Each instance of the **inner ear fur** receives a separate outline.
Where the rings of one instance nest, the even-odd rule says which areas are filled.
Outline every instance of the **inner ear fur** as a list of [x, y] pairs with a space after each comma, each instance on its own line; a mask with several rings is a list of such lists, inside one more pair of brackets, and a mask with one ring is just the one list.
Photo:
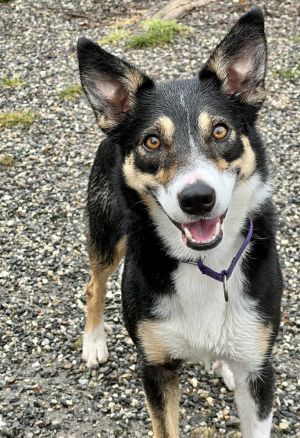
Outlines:
[[103, 131], [108, 131], [112, 129], [122, 122], [126, 113], [130, 112], [134, 106], [137, 94], [143, 87], [152, 87], [154, 82], [134, 66], [119, 58], [109, 53], [93, 42], [85, 38], [79, 38], [77, 46], [77, 50], [80, 76], [83, 89], [94, 111], [98, 123]]
[[223, 90], [227, 95], [235, 97], [242, 101], [259, 107], [265, 98], [264, 85], [264, 81], [266, 69], [267, 52], [266, 41], [264, 30], [264, 20], [262, 12], [259, 8], [253, 8], [240, 19], [215, 49], [204, 67], [200, 73], [200, 79], [205, 78], [211, 75], [215, 76], [221, 84]]

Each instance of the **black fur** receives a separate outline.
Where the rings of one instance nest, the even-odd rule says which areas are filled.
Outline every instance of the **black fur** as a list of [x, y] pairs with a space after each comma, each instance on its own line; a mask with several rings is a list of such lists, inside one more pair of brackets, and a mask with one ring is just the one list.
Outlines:
[[275, 377], [273, 368], [269, 360], [267, 360], [262, 367], [263, 369], [259, 376], [255, 376], [250, 378], [248, 384], [252, 395], [258, 406], [258, 413], [260, 420], [265, 420], [271, 411], [275, 387]]

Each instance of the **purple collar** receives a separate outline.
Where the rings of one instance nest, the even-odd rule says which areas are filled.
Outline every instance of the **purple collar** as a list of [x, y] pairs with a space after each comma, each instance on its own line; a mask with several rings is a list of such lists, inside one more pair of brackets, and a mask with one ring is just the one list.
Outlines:
[[249, 217], [249, 227], [247, 235], [243, 243], [239, 249], [237, 253], [233, 258], [227, 270], [222, 270], [221, 272], [217, 272], [205, 265], [200, 258], [197, 263], [192, 263], [197, 265], [202, 274], [206, 275], [214, 279], [223, 283], [224, 295], [225, 301], [228, 302], [228, 291], [227, 282], [232, 274], [235, 267], [249, 243], [253, 234], [253, 221]]

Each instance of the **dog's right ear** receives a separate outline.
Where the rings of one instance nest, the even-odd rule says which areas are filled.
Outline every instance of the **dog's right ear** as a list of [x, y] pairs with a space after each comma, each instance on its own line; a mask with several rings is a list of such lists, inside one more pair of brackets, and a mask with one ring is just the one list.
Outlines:
[[126, 114], [131, 111], [134, 106], [138, 91], [145, 87], [153, 87], [153, 81], [136, 68], [123, 60], [109, 53], [93, 42], [83, 37], [78, 40], [77, 49], [80, 76], [83, 89], [93, 109], [100, 128], [106, 132], [116, 127], [123, 119]]

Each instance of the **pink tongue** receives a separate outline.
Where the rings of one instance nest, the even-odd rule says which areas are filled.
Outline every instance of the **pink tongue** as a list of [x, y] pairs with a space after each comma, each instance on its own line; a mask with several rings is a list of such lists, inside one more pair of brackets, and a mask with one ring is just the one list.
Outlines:
[[218, 218], [214, 218], [205, 220], [199, 220], [199, 221], [187, 224], [184, 224], [184, 227], [188, 228], [194, 240], [198, 241], [199, 242], [205, 242], [210, 240], [214, 233], [216, 229], [216, 226], [219, 221], [219, 217], [216, 217]]

